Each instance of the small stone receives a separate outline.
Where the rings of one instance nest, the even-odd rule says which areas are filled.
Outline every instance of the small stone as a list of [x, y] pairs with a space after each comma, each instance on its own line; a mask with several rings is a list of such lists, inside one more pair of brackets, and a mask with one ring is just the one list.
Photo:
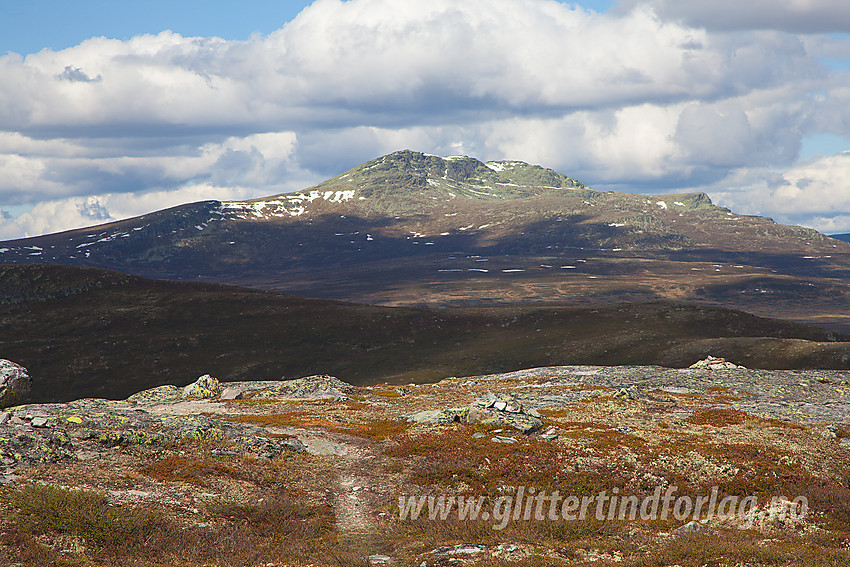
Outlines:
[[827, 426], [822, 433], [822, 437], [827, 440], [836, 439], [838, 436], [838, 429], [834, 426]]
[[67, 421], [73, 423], [77, 424], [81, 424], [82, 423], [82, 419], [80, 417], [76, 416], [72, 416], [67, 418]]
[[239, 399], [243, 393], [243, 389], [235, 387], [226, 387], [222, 392], [220, 398], [224, 400], [228, 400]]
[[285, 449], [297, 452], [306, 452], [307, 448], [301, 441], [293, 437], [285, 439], [282, 443]]
[[502, 401], [498, 401], [493, 404], [494, 408], [500, 411], [505, 411], [508, 405], [506, 402]]
[[558, 434], [557, 429], [551, 427], [545, 431], [541, 434], [542, 438], [549, 441], [553, 441], [558, 438]]
[[10, 419], [12, 415], [8, 412], [2, 411], [4, 412], [0, 412], [0, 425], [6, 424]]
[[711, 529], [697, 521], [693, 520], [684, 525], [674, 529], [673, 531], [677, 534], [689, 534], [693, 533], [700, 534], [711, 534], [715, 533]]
[[390, 565], [394, 562], [392, 558], [388, 556], [384, 555], [372, 555], [368, 557], [368, 562], [372, 565]]
[[516, 438], [499, 436], [496, 436], [491, 439], [492, 443], [493, 442], [510, 444], [518, 442]]
[[485, 434], [480, 432], [476, 432], [471, 436], [475, 439], [479, 439], [485, 437]]
[[485, 553], [488, 548], [482, 544], [462, 544], [457, 546], [449, 547], [447, 546], [438, 548], [431, 552], [432, 554], [449, 555], [469, 555]]
[[620, 388], [612, 397], [615, 399], [633, 399], [633, 395], [626, 388]]
[[215, 448], [210, 451], [211, 454], [215, 456], [241, 456], [242, 452], [234, 450], [229, 449], [225, 449]]
[[32, 427], [39, 428], [46, 428], [48, 425], [48, 420], [43, 417], [34, 417], [31, 422]]

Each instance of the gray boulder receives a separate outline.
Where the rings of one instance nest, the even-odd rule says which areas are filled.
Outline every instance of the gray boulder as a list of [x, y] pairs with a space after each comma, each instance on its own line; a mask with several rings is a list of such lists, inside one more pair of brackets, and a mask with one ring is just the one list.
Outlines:
[[544, 424], [539, 413], [535, 410], [524, 406], [515, 394], [495, 394], [489, 393], [484, 397], [476, 400], [470, 404], [467, 419], [468, 423], [479, 423], [485, 425], [510, 427], [527, 434], [534, 432], [541, 428]]
[[25, 398], [31, 391], [32, 380], [26, 369], [20, 365], [8, 360], [0, 359], [0, 407], [7, 407], [23, 403]]
[[407, 421], [411, 423], [437, 425], [443, 425], [457, 422], [471, 424], [500, 427], [509, 427], [527, 434], [533, 433], [544, 425], [541, 414], [534, 409], [525, 407], [517, 396], [513, 394], [498, 394], [488, 393], [485, 397], [475, 400], [466, 408], [448, 408], [420, 411], [406, 416]]
[[724, 358], [711, 356], [709, 355], [706, 359], [696, 362], [689, 367], [692, 369], [727, 370], [745, 369], [745, 367], [737, 365], [728, 361]]
[[224, 388], [217, 379], [208, 374], [205, 374], [197, 379], [194, 383], [190, 384], [183, 388], [182, 393], [182, 398], [199, 399], [218, 399]]

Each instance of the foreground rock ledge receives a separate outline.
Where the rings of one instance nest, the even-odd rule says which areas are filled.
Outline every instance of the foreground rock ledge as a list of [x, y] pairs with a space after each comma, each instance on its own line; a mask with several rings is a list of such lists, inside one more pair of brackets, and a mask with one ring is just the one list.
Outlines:
[[[533, 564], [542, 558], [545, 565], [661, 564], [651, 557], [656, 548], [676, 552], [678, 538], [709, 538], [718, 545], [745, 537], [751, 549], [779, 540], [798, 554], [808, 545], [821, 546], [831, 524], [822, 521], [850, 490], [843, 485], [850, 461], [850, 371], [758, 371], [712, 361], [693, 368], [559, 366], [491, 375], [446, 379], [431, 384], [352, 386], [326, 374], [293, 380], [221, 383], [208, 374], [186, 387], [160, 386], [119, 401], [90, 399], [54, 404], [29, 404], [0, 412], [0, 444], [3, 478], [15, 486], [33, 487], [36, 483], [93, 490], [105, 495], [110, 506], [153, 506], [175, 517], [180, 529], [223, 535], [245, 527], [240, 509], [265, 514], [264, 503], [291, 496], [296, 509], [302, 505], [327, 515], [326, 529], [338, 539], [315, 540], [335, 553], [347, 542], [357, 542], [347, 563], [304, 560], [295, 552], [282, 563], [276, 562], [291, 540], [255, 565], [296, 566], [371, 564], [438, 567], [483, 564]], [[435, 537], [426, 526], [401, 520], [392, 507], [405, 494], [516, 496], [522, 488], [572, 490], [589, 496], [612, 484], [637, 495], [677, 482], [698, 491], [720, 484], [744, 496], [756, 482], [782, 491], [790, 479], [798, 491], [813, 483], [811, 517], [777, 519], [773, 513], [761, 517], [744, 536], [738, 519], [621, 524], [614, 539], [596, 530], [566, 547], [544, 529], [532, 537], [522, 532], [537, 525], [497, 533], [489, 524], [472, 538]], [[44, 539], [59, 554], [70, 548], [66, 534]], [[850, 565], [850, 551], [843, 545], [828, 552]], [[850, 542], [850, 532], [832, 531], [827, 535]], [[222, 544], [216, 553], [236, 553]], [[833, 499], [817, 501], [817, 490]], [[760, 514], [772, 505], [760, 501]], [[202, 562], [185, 565], [227, 564]]]
[[[573, 366], [539, 368], [494, 375], [447, 379], [432, 385], [412, 385], [392, 391], [405, 400], [404, 408], [417, 407], [410, 413], [381, 401], [369, 403], [378, 418], [435, 427], [456, 423], [476, 424], [554, 439], [558, 437], [539, 410], [561, 408], [577, 402], [607, 397], [652, 402], [711, 393], [704, 401], [709, 406], [732, 409], [755, 416], [799, 423], [822, 424], [824, 438], [845, 442], [838, 433], [850, 420], [850, 371], [776, 371], [752, 370], [714, 362], [684, 370], [655, 367], [607, 367]], [[230, 400], [347, 400], [380, 387], [357, 388], [332, 376], [320, 375], [285, 381], [254, 381], [222, 383], [207, 374], [185, 388], [167, 385], [137, 393], [124, 400], [84, 399], [66, 403], [22, 405], [0, 412], [0, 461], [7, 473], [20, 466], [77, 459], [116, 446], [159, 446], [182, 440], [233, 442], [249, 453], [271, 458], [305, 448], [296, 438], [279, 439], [261, 427], [227, 420], [217, 413], [239, 411], [224, 405]], [[458, 390], [474, 393], [459, 406], [440, 399], [439, 391], [452, 387], [454, 399]], [[677, 423], [689, 415], [689, 410], [677, 406], [668, 417]], [[721, 391], [736, 395], [718, 396]]]

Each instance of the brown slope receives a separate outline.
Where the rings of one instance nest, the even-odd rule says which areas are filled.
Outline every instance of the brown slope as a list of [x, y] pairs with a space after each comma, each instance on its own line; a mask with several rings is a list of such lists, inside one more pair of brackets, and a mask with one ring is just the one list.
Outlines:
[[747, 366], [767, 368], [846, 368], [850, 347], [841, 336], [814, 327], [759, 318], [741, 312], [666, 302], [597, 306], [505, 307], [432, 309], [390, 308], [301, 298], [219, 285], [157, 281], [107, 271], [56, 266], [0, 266], [0, 355], [29, 367], [35, 381], [33, 401], [65, 400], [91, 396], [120, 398], [142, 389], [166, 383], [186, 384], [207, 371], [224, 380], [272, 379], [331, 372], [352, 383], [431, 381], [453, 375], [471, 375], [558, 364], [657, 364], [683, 367], [709, 354], [725, 356]]

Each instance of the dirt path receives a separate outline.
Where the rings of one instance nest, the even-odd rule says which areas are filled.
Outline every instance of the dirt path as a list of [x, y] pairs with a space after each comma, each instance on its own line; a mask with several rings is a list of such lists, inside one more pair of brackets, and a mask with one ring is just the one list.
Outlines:
[[[375, 524], [375, 513], [377, 506], [377, 489], [387, 483], [375, 466], [379, 455], [373, 443], [358, 437], [316, 429], [268, 426], [263, 428], [271, 434], [283, 434], [295, 437], [304, 444], [309, 454], [339, 457], [334, 484], [333, 502], [337, 520], [337, 526], [341, 531], [364, 534], [373, 531]], [[239, 413], [216, 401], [188, 401], [154, 406], [146, 409], [152, 413], [176, 415], [193, 415], [203, 412], [217, 414]]]
[[379, 490], [387, 484], [387, 480], [377, 469], [375, 465], [379, 456], [374, 444], [364, 439], [348, 435], [324, 431], [293, 428], [267, 427], [269, 433], [293, 435], [306, 446], [308, 453], [315, 455], [329, 455], [339, 457], [334, 484], [336, 488], [333, 497], [337, 526], [342, 532], [367, 533], [374, 531]]

